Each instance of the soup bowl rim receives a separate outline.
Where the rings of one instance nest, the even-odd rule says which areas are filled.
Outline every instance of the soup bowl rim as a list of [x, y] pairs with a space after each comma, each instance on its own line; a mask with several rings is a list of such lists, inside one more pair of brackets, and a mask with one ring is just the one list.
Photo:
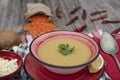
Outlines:
[[[33, 39], [33, 40], [30, 45], [30, 53], [35, 60], [44, 65], [47, 66], [55, 68], [67, 69], [76, 68], [82, 67], [87, 65], [94, 61], [99, 55], [100, 51], [100, 47], [99, 47], [97, 42], [92, 38], [89, 36], [85, 34], [79, 33], [80, 34], [84, 35], [85, 36], [92, 40], [97, 46], [96, 46], [98, 50], [99, 51], [95, 54], [97, 55], [92, 58], [94, 59], [89, 60], [86, 62], [82, 64], [75, 65], [71, 66], [62, 66], [58, 65], [50, 64], [37, 58], [34, 54], [33, 52], [32, 54], [32, 50], [31, 47], [34, 41], [41, 36], [47, 34], [47, 33], [40, 35]], [[63, 32], [66, 31], [64, 32], [68, 31], [66, 32], [71, 32], [73, 31], [69, 31], [65, 30], [64, 31], [62, 30], [58, 30], [49, 32], [48, 33], [60, 31], [58, 32], [62, 31]], [[73, 32], [75, 33], [76, 33], [78, 32]]]

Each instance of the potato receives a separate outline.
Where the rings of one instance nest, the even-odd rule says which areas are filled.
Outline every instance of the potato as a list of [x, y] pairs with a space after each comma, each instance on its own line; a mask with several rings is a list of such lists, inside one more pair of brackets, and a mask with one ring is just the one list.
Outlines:
[[0, 49], [2, 50], [3, 49], [7, 50], [14, 46], [16, 46], [20, 44], [20, 35], [15, 32], [16, 31], [10, 30], [1, 30], [0, 33]]

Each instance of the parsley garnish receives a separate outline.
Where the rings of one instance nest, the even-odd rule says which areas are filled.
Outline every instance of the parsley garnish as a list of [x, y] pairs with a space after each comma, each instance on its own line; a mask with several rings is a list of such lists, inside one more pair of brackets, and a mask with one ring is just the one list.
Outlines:
[[73, 52], [75, 47], [70, 48], [69, 44], [60, 44], [59, 47], [59, 52], [64, 55], [68, 55], [72, 53]]

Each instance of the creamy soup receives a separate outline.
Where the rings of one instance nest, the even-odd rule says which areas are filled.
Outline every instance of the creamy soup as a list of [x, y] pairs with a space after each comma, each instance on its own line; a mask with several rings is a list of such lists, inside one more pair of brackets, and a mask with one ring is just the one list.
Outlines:
[[[75, 39], [69, 38], [57, 37], [59, 38], [54, 38], [46, 40], [41, 44], [40, 45], [38, 49], [38, 54], [41, 59], [42, 60], [50, 64], [58, 65], [63, 66], [67, 66], [78, 65], [86, 62], [90, 59], [91, 55], [91, 51], [89, 47], [86, 45], [88, 44], [86, 44], [81, 41]], [[64, 55], [59, 52], [59, 47], [57, 47], [61, 44], [69, 44], [70, 47], [74, 47], [74, 51], [70, 54], [68, 55]]]

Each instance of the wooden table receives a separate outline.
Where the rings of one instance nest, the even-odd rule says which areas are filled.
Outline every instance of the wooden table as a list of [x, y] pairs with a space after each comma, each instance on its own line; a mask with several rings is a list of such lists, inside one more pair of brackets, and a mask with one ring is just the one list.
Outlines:
[[[52, 13], [57, 24], [57, 29], [62, 30], [73, 30], [73, 28], [79, 27], [85, 24], [87, 24], [87, 29], [81, 32], [84, 33], [89, 32], [96, 29], [102, 29], [104, 31], [112, 32], [114, 29], [119, 28], [120, 28], [120, 23], [116, 24], [102, 24], [101, 21], [96, 21], [92, 23], [88, 21], [90, 20], [87, 20], [91, 18], [95, 18], [91, 16], [90, 15], [86, 21], [83, 21], [81, 18], [82, 12], [84, 8], [86, 10], [88, 15], [92, 12], [94, 11], [105, 10], [107, 11], [108, 15], [109, 16], [105, 19], [112, 20], [120, 20], [120, 0], [0, 0], [0, 30], [9, 29], [15, 30], [16, 32], [20, 32], [24, 26], [18, 26], [23, 23], [24, 23], [25, 19], [26, 6], [27, 3], [38, 3], [42, 2], [43, 3], [52, 9]], [[78, 16], [80, 18], [69, 26], [66, 26], [66, 24], [70, 19], [74, 17], [74, 16]], [[69, 13], [72, 9], [76, 7], [77, 6], [81, 6], [82, 8], [78, 11], [75, 14], [71, 15]], [[62, 12], [62, 18], [57, 18], [56, 15], [56, 8], [59, 8]], [[102, 16], [100, 15], [102, 14], [98, 15], [96, 16]]]
[[[37, 3], [41, 2], [45, 4], [49, 7], [50, 7], [57, 23], [58, 29], [71, 30], [72, 30], [73, 27], [78, 27], [84, 24], [84, 23], [86, 23], [81, 20], [82, 10], [83, 9], [86, 9], [87, 13], [88, 14], [89, 14], [94, 11], [102, 10], [106, 10], [108, 14], [109, 15], [107, 19], [112, 20], [120, 20], [120, 14], [119, 16], [120, 10], [120, 0], [90, 0], [92, 1], [86, 0], [0, 0], [0, 30], [6, 29], [10, 29], [19, 31], [22, 29], [17, 26], [22, 23], [23, 23], [25, 19], [26, 5], [28, 3]], [[94, 22], [97, 29], [98, 28], [105, 30], [106, 32], [106, 30], [111, 32], [112, 31], [116, 28], [120, 27], [120, 24], [104, 24], [106, 25], [101, 24], [101, 21], [96, 21]], [[75, 21], [74, 23], [69, 26], [65, 26], [67, 21], [75, 16], [79, 16], [79, 20]], [[56, 18], [56, 16], [55, 11], [58, 6], [62, 12], [63, 19]], [[74, 15], [70, 15], [69, 12], [75, 7], [80, 5], [81, 7], [82, 5], [82, 9], [75, 13]], [[83, 32], [89, 32], [90, 30], [96, 28], [89, 24], [86, 30]]]

